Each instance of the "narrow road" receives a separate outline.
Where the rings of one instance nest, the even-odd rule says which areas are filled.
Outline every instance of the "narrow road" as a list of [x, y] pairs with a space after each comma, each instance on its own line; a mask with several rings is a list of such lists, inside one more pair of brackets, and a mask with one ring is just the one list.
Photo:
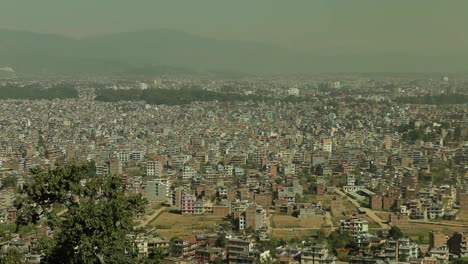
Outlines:
[[344, 192], [337, 188], [335, 188], [335, 192], [340, 195], [342, 196], [346, 196], [349, 201], [355, 206], [358, 208], [363, 208], [367, 215], [370, 218], [380, 226], [381, 228], [388, 229], [390, 228], [390, 225], [389, 225], [375, 213], [372, 209], [368, 208], [364, 208], [359, 204], [359, 202], [352, 198], [346, 195]]
[[134, 229], [143, 228], [141, 227], [146, 227], [148, 224], [159, 216], [159, 214], [166, 210], [167, 208], [163, 206], [163, 207], [160, 208], [154, 211], [151, 215], [147, 216], [147, 219], [143, 221], [143, 222], [138, 225], [134, 227]]

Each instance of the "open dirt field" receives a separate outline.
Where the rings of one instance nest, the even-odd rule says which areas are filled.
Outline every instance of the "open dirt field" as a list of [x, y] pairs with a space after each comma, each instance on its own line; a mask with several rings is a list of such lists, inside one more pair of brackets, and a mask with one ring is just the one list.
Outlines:
[[468, 228], [453, 226], [440, 225], [432, 224], [410, 223], [409, 225], [405, 227], [401, 227], [401, 230], [406, 233], [407, 232], [410, 237], [414, 235], [416, 240], [417, 236], [418, 236], [422, 235], [428, 239], [429, 233], [429, 231], [436, 230], [440, 231], [449, 236], [450, 236], [455, 232], [459, 232], [468, 231]]
[[334, 195], [314, 195], [312, 196], [311, 197], [311, 201], [320, 201], [324, 207], [330, 207], [330, 201], [336, 196]]
[[274, 229], [271, 234], [273, 238], [283, 238], [284, 240], [288, 240], [292, 238], [297, 238], [295, 239], [301, 238], [305, 238], [311, 235], [312, 230], [296, 230], [292, 231], [288, 229]]
[[293, 227], [300, 228], [320, 228], [320, 226], [324, 223], [325, 223], [323, 219], [315, 219], [301, 218], [297, 218], [292, 216], [284, 215], [276, 215], [272, 217], [272, 227], [277, 228], [295, 228]]
[[148, 224], [149, 227], [156, 227], [156, 233], [165, 238], [170, 238], [174, 236], [193, 236], [194, 234], [206, 232], [211, 232], [217, 228], [219, 224], [223, 221], [223, 218], [214, 216], [203, 216], [183, 215], [166, 212], [164, 212], [155, 220]]

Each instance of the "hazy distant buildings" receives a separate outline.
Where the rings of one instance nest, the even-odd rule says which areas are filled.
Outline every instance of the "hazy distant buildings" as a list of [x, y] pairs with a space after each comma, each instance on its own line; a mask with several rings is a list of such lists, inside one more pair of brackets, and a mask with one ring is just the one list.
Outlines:
[[339, 81], [335, 81], [333, 85], [333, 88], [338, 89], [342, 88], [341, 87], [341, 83]]
[[384, 146], [385, 150], [391, 150], [392, 148], [393, 139], [391, 135], [389, 134], [388, 133], [385, 137], [384, 142]]
[[298, 88], [294, 87], [292, 89], [291, 87], [288, 91], [288, 95], [293, 96], [299, 96], [300, 94], [300, 90]]
[[322, 144], [322, 146], [323, 150], [329, 153], [332, 153], [333, 150], [332, 141], [331, 139], [323, 139]]
[[142, 82], [141, 84], [140, 82], [140, 88], [141, 90], [145, 90], [148, 89], [148, 84]]

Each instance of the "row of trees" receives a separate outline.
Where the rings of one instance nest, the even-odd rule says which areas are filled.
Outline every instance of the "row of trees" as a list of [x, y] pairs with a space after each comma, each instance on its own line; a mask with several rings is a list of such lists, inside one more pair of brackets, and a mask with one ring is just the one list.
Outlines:
[[426, 142], [430, 142], [436, 139], [438, 134], [442, 136], [442, 129], [444, 129], [448, 132], [444, 139], [450, 141], [459, 141], [464, 140], [462, 133], [462, 124], [456, 124], [442, 123], [440, 128], [430, 127], [430, 132], [425, 132], [428, 127], [427, 124], [421, 127], [416, 127], [414, 121], [412, 121], [408, 124], [403, 124], [398, 127], [397, 131], [402, 134], [402, 139], [405, 141], [413, 142], [417, 140], [422, 140]]
[[454, 93], [452, 94], [427, 95], [421, 96], [411, 96], [399, 97], [394, 100], [398, 103], [407, 104], [429, 104], [433, 105], [454, 104], [463, 104], [467, 102], [468, 102], [468, 95], [464, 94], [456, 94]]
[[413, 142], [417, 140], [422, 140], [425, 142], [431, 142], [435, 140], [437, 136], [438, 135], [434, 132], [425, 133], [424, 129], [420, 128], [418, 129], [416, 129], [408, 131], [408, 132], [403, 134], [402, 137], [403, 140]]
[[[189, 104], [196, 101], [215, 101], [215, 100], [223, 102], [240, 101], [251, 101], [256, 102], [273, 100], [272, 98], [258, 95], [245, 95], [238, 93], [232, 93], [208, 91], [195, 87], [185, 87], [181, 89], [149, 89], [145, 90], [135, 89], [120, 90], [106, 89], [98, 89], [96, 92], [96, 100], [108, 102], [127, 101], [144, 101], [149, 104], [180, 105], [185, 104]], [[310, 98], [290, 96], [280, 99], [282, 102], [292, 103], [301, 102], [310, 100]]]
[[73, 85], [65, 83], [61, 84], [57, 84], [49, 88], [43, 88], [33, 84], [24, 86], [20, 86], [16, 84], [7, 84], [4, 86], [0, 86], [0, 99], [28, 99], [33, 100], [46, 99], [50, 100], [53, 99], [57, 99], [78, 98], [78, 92]]

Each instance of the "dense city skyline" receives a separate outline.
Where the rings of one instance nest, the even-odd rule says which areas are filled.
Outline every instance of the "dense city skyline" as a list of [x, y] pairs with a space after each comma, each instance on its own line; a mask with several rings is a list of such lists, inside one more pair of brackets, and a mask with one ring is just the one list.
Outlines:
[[291, 1], [269, 0], [188, 0], [123, 0], [0, 0], [0, 201], [0, 263], [195, 264], [459, 264], [468, 263], [468, 59], [467, 1], [409, 0], [303, 0]]

